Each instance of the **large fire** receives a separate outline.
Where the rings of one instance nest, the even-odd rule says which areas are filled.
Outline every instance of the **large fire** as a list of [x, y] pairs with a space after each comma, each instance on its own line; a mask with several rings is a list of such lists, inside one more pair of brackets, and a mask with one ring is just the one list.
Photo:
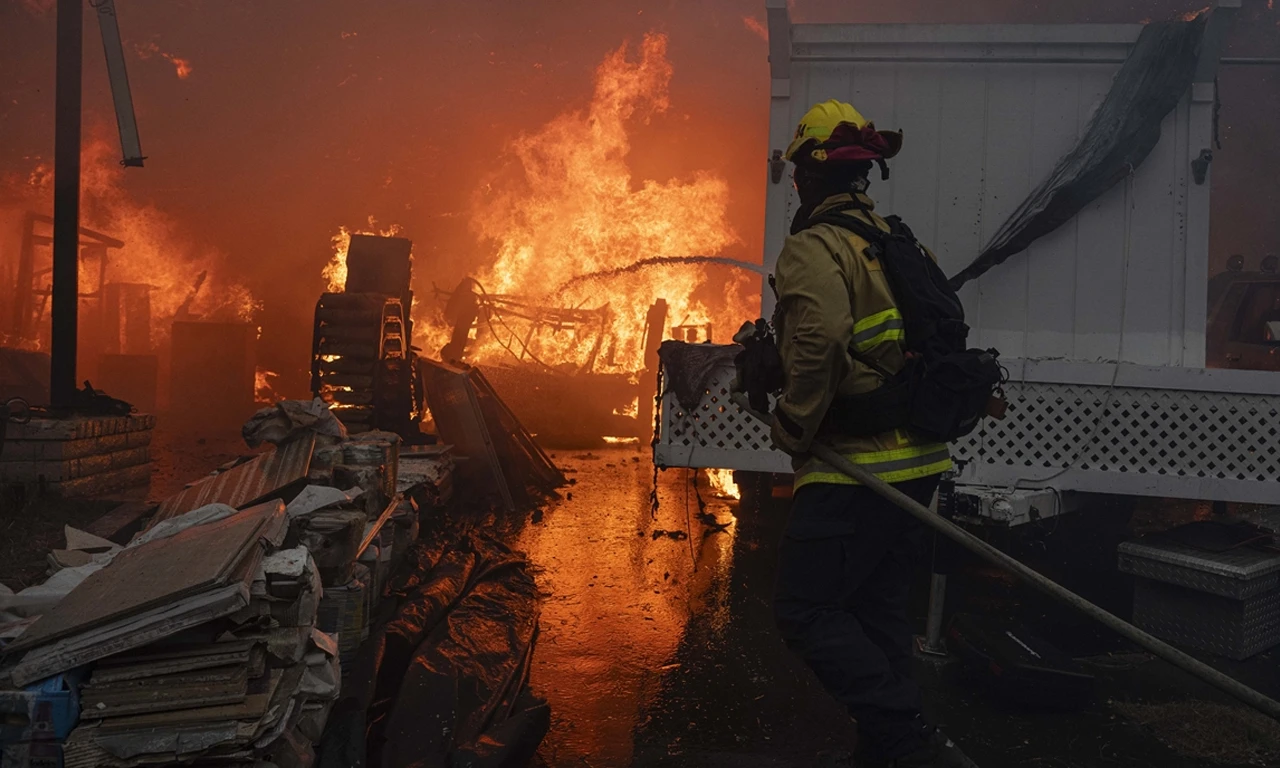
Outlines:
[[[84, 145], [82, 157], [81, 225], [124, 242], [121, 248], [108, 250], [105, 269], [95, 256], [80, 259], [80, 293], [96, 294], [100, 281], [149, 285], [152, 345], [158, 347], [166, 343], [173, 318], [252, 321], [260, 305], [248, 288], [230, 277], [225, 255], [209, 247], [198, 245], [185, 235], [175, 220], [155, 205], [136, 200], [123, 183], [125, 171], [117, 161], [118, 148], [105, 140], [93, 139]], [[0, 179], [0, 198], [10, 204], [0, 207], [0, 267], [4, 274], [14, 275], [20, 249], [22, 223], [28, 211], [47, 215], [52, 199], [52, 163], [38, 161], [30, 171]], [[38, 247], [33, 251], [36, 290], [48, 289], [51, 255], [49, 247]], [[32, 347], [42, 345], [38, 339], [6, 339], [9, 344]], [[48, 311], [42, 311], [42, 324], [47, 329]], [[45, 224], [37, 235], [52, 231]], [[83, 317], [82, 326], [93, 321], [90, 316]]]
[[[651, 33], [640, 43], [638, 60], [629, 59], [626, 44], [609, 54], [595, 72], [594, 96], [588, 107], [564, 113], [533, 133], [516, 137], [507, 149], [507, 167], [479, 191], [472, 212], [473, 226], [483, 242], [496, 250], [492, 264], [478, 272], [479, 291], [498, 301], [482, 313], [467, 358], [479, 362], [512, 362], [514, 357], [598, 372], [627, 372], [642, 369], [646, 313], [656, 299], [665, 299], [669, 308], [666, 326], [716, 326], [721, 341], [740, 320], [753, 313], [748, 279], [698, 262], [626, 269], [647, 258], [714, 255], [739, 241], [727, 218], [728, 186], [724, 180], [703, 170], [671, 181], [637, 180], [628, 165], [631, 125], [668, 109], [668, 88], [674, 70], [666, 57], [667, 37]], [[448, 330], [423, 324], [423, 349], [434, 355]], [[576, 310], [575, 316], [548, 315], [546, 307]], [[714, 274], [720, 285], [707, 291]], [[612, 275], [581, 279], [605, 271]]]

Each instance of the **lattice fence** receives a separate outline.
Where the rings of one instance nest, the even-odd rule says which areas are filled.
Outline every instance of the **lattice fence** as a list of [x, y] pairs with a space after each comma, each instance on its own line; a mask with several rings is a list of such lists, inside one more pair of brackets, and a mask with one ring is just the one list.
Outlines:
[[[1159, 495], [1185, 495], [1172, 481], [1186, 479], [1186, 497], [1197, 498], [1205, 480], [1252, 488], [1245, 495], [1257, 498], [1260, 489], [1273, 488], [1280, 502], [1280, 397], [1263, 395], [1049, 383], [1012, 383], [1006, 387], [1011, 406], [1005, 421], [987, 421], [984, 427], [953, 446], [953, 457], [964, 465], [963, 481], [976, 484], [1004, 485], [1019, 476], [1033, 482], [1065, 469], [1094, 478], [1084, 490], [1109, 491], [1109, 477], [1157, 476], [1168, 479]], [[664, 397], [655, 460], [662, 466], [698, 466], [789, 473], [789, 458], [771, 446], [767, 426], [744, 414], [728, 400], [733, 370], [727, 366], [712, 377], [697, 408], [686, 411], [669, 391]], [[1052, 485], [1066, 491], [1075, 487], [1070, 479], [1055, 480]], [[1127, 484], [1119, 483], [1115, 492], [1133, 492]]]
[[1009, 385], [1010, 412], [1006, 421], [986, 421], [985, 426], [954, 447], [955, 459], [986, 465], [1054, 470], [1069, 466], [1082, 471], [1147, 474], [1253, 482], [1280, 482], [1280, 406], [1273, 396], [1176, 390], [1037, 383]]

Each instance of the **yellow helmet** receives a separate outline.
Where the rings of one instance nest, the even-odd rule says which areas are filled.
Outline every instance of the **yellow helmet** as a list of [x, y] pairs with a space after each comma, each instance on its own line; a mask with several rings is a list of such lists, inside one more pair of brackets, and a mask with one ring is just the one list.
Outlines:
[[891, 158], [900, 151], [902, 144], [902, 132], [879, 131], [850, 104], [832, 99], [815, 105], [804, 115], [786, 152], [786, 159], [798, 164], [875, 161]]

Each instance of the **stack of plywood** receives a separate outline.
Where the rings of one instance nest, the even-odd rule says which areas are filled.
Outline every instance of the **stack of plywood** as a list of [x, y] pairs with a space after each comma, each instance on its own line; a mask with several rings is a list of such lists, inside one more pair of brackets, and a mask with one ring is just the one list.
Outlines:
[[77, 417], [62, 419], [34, 418], [27, 424], [8, 423], [0, 453], [0, 485], [34, 485], [64, 496], [93, 496], [149, 485], [152, 469], [150, 446], [155, 418], [148, 414], [134, 414], [129, 416]]

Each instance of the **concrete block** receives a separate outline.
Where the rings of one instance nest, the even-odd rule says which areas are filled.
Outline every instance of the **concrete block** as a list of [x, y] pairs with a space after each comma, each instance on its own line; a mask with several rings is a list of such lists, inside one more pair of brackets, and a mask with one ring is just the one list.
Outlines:
[[155, 417], [151, 414], [138, 413], [122, 417], [76, 417], [63, 419], [41, 418], [33, 418], [27, 425], [9, 424], [6, 440], [80, 440], [124, 433], [129, 433], [154, 429]]
[[6, 440], [0, 451], [0, 462], [10, 461], [65, 460], [105, 454], [130, 448], [144, 447], [150, 445], [153, 434], [151, 430], [125, 432], [100, 437], [71, 440]]
[[0, 461], [0, 481], [26, 483], [43, 481], [48, 482], [69, 480], [147, 463], [151, 460], [149, 447], [143, 446], [78, 458], [55, 460], [20, 461]]
[[47, 483], [45, 487], [51, 493], [65, 497], [98, 496], [149, 485], [153, 466], [151, 462], [104, 472], [93, 475], [62, 481]]

